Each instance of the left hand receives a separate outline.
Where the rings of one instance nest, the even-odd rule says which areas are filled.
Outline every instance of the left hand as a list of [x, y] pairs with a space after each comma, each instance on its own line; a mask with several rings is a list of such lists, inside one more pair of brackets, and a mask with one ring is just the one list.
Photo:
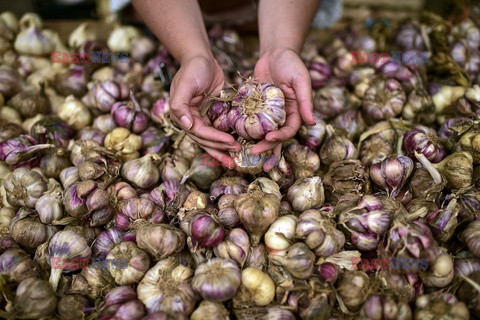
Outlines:
[[[301, 126], [302, 119], [308, 125], [315, 125], [315, 120], [312, 112], [313, 108], [313, 102], [310, 75], [305, 65], [297, 53], [290, 49], [272, 50], [262, 55], [255, 66], [254, 75], [257, 82], [269, 82], [281, 89], [285, 96], [286, 120], [283, 126], [277, 130], [269, 132], [265, 137], [265, 139], [256, 144], [252, 150], [252, 154], [256, 155], [269, 150], [273, 150], [273, 154], [279, 159], [281, 150], [282, 142], [294, 137]], [[268, 160], [263, 167], [267, 171], [273, 168], [271, 163]]]

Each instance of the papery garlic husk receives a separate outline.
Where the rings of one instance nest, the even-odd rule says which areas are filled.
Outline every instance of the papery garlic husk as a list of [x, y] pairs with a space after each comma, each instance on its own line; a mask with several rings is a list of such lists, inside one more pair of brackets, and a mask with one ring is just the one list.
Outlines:
[[108, 271], [103, 268], [94, 268], [91, 266], [89, 266], [85, 269], [84, 269], [78, 274], [73, 275], [71, 284], [67, 288], [66, 293], [71, 294], [75, 294], [75, 293], [87, 296], [88, 297], [93, 300], [101, 298], [108, 292], [116, 286], [116, 284], [114, 280]]
[[86, 107], [78, 100], [72, 95], [69, 95], [66, 99], [62, 105], [58, 113], [59, 118], [65, 121], [75, 130], [79, 130], [87, 126], [91, 123], [92, 119], [91, 113], [87, 107]]
[[27, 278], [20, 283], [16, 290], [14, 305], [17, 316], [21, 319], [38, 319], [50, 317], [54, 314], [57, 304], [57, 299], [55, 296], [54, 292], [48, 282], [40, 279], [32, 278]]
[[345, 237], [343, 233], [335, 228], [335, 223], [330, 218], [323, 216], [318, 210], [307, 210], [300, 215], [297, 222], [296, 231], [296, 237], [303, 240], [308, 247], [315, 252], [316, 255], [320, 257], [327, 257], [335, 253], [339, 252], [345, 243]]
[[58, 228], [50, 225], [43, 224], [36, 218], [29, 216], [32, 212], [26, 210], [28, 209], [21, 208], [17, 213], [17, 214], [11, 221], [9, 228], [10, 234], [16, 242], [25, 248], [30, 249], [34, 249], [50, 239], [58, 230]]
[[120, 101], [126, 100], [129, 96], [130, 91], [128, 87], [125, 83], [117, 81], [111, 80], [106, 80], [94, 84], [92, 88], [90, 89], [88, 94], [84, 98], [84, 102], [86, 105], [99, 110], [104, 113], [111, 111], [112, 106], [115, 102]]
[[127, 161], [137, 159], [139, 156], [139, 151], [142, 145], [142, 141], [141, 137], [135, 134], [131, 133], [128, 129], [122, 128], [116, 128], [107, 135], [104, 142], [105, 147], [110, 150], [114, 151], [117, 156], [123, 161]]
[[63, 190], [56, 181], [57, 185], [45, 192], [37, 201], [35, 205], [35, 209], [37, 212], [42, 223], [49, 224], [56, 220], [60, 220], [63, 216], [63, 205], [62, 200], [63, 194]]
[[128, 161], [123, 165], [121, 173], [123, 178], [137, 186], [144, 189], [148, 189], [156, 185], [160, 178], [160, 173], [157, 166], [160, 158], [157, 154], [151, 153], [140, 158]]
[[186, 235], [182, 230], [166, 224], [147, 224], [149, 223], [143, 225], [137, 230], [136, 239], [138, 247], [144, 250], [157, 260], [163, 259], [173, 254], [182, 250], [186, 243]]
[[[12, 208], [4, 207], [4, 203], [0, 202], [0, 236], [4, 236], [9, 234], [9, 228], [11, 221], [14, 217], [16, 213], [16, 211]], [[1, 189], [1, 183], [0, 186], [0, 200], [4, 200], [1, 198], [3, 197]], [[0, 252], [2, 251], [0, 247]]]
[[330, 125], [326, 126], [327, 137], [322, 146], [319, 153], [320, 157], [322, 163], [327, 165], [337, 161], [349, 159], [353, 159], [357, 157], [357, 151], [355, 147], [351, 141], [343, 135], [336, 133], [334, 128]]
[[478, 283], [480, 279], [480, 272], [477, 271], [472, 274], [468, 276], [471, 281], [464, 280], [461, 284], [456, 294], [457, 297], [467, 305], [472, 316], [473, 317], [477, 317], [480, 315], [480, 311], [478, 291], [475, 288], [474, 283]]
[[383, 288], [388, 288], [388, 290], [392, 290], [403, 300], [408, 302], [412, 302], [417, 297], [424, 293], [424, 286], [421, 280], [419, 275], [415, 274], [402, 274], [394, 273], [389, 270], [378, 270], [377, 275], [378, 279]]
[[[220, 197], [224, 195], [238, 195], [244, 193], [249, 182], [242, 177], [235, 176], [231, 177], [225, 176], [212, 183], [210, 190], [210, 199], [215, 200]], [[223, 208], [218, 208], [221, 209]]]
[[318, 208], [322, 206], [325, 200], [323, 184], [321, 178], [318, 176], [312, 176], [314, 177], [298, 179], [288, 190], [287, 195], [288, 199], [292, 205], [293, 209], [298, 212], [302, 212], [314, 208]]
[[87, 298], [81, 295], [77, 294], [73, 294], [71, 295], [64, 295], [59, 301], [57, 307], [57, 311], [61, 319], [68, 320], [74, 320], [83, 318], [90, 313], [90, 309], [91, 305]]
[[[292, 311], [297, 311], [302, 319], [328, 319], [331, 317], [333, 308], [335, 303], [335, 294], [333, 289], [327, 284], [316, 277], [312, 277], [308, 281], [295, 281], [294, 286], [288, 296], [287, 301], [288, 305]], [[291, 319], [288, 316], [287, 319]]]
[[159, 186], [153, 189], [150, 193], [150, 198], [155, 204], [159, 206], [170, 216], [176, 216], [180, 208], [182, 208], [186, 200], [190, 193], [186, 186], [175, 181], [165, 181]]
[[202, 320], [209, 319], [228, 320], [230, 319], [228, 311], [222, 303], [218, 303], [205, 300], [203, 300], [191, 315], [189, 320]]
[[161, 260], [147, 272], [137, 288], [138, 299], [143, 302], [146, 308], [149, 313], [160, 311], [169, 312], [181, 312], [188, 315], [192, 313], [199, 298], [193, 289], [191, 283], [194, 270], [180, 264], [172, 257], [167, 259]]
[[237, 152], [230, 152], [230, 156], [234, 159], [235, 163], [235, 170], [241, 173], [258, 174], [262, 172], [264, 163], [267, 161], [274, 160], [271, 162], [275, 162], [275, 157], [271, 156], [271, 151], [265, 152], [258, 155], [253, 155], [251, 152], [252, 147], [254, 146], [254, 142], [246, 140], [240, 137], [238, 140], [242, 147], [241, 151]]
[[182, 157], [190, 162], [198, 155], [202, 153], [203, 153], [203, 151], [200, 146], [187, 135], [184, 135], [181, 139], [179, 143], [174, 146], [174, 150], [175, 149], [173, 154]]
[[4, 186], [8, 203], [17, 207], [27, 207], [34, 208], [37, 201], [44, 193], [47, 189], [47, 184], [43, 177], [35, 171], [24, 168], [17, 168], [4, 179]]
[[54, 48], [53, 44], [45, 32], [37, 27], [32, 25], [19, 32], [15, 40], [14, 45], [15, 50], [20, 53], [28, 55], [40, 55], [38, 56], [49, 54]]
[[447, 253], [445, 248], [445, 252], [439, 255], [435, 262], [428, 269], [422, 276], [422, 281], [426, 286], [438, 288], [443, 288], [449, 285], [453, 281], [454, 275], [454, 265], [453, 260], [449, 253]]
[[310, 277], [313, 273], [315, 261], [315, 255], [308, 248], [304, 243], [299, 242], [294, 244], [287, 249], [284, 256], [276, 255], [271, 256], [270, 259], [273, 263], [283, 266], [294, 277], [300, 279], [306, 279]]
[[[68, 259], [69, 262], [74, 259], [90, 259], [91, 255], [91, 250], [84, 238], [72, 231], [69, 230], [65, 231], [61, 231], [55, 234], [50, 241], [48, 249], [48, 252], [51, 259], [52, 267], [49, 281], [55, 291], [56, 291], [57, 287], [62, 271], [64, 271], [63, 266], [63, 259]], [[56, 264], [54, 259], [60, 259], [61, 263], [59, 268], [54, 264]], [[71, 271], [76, 269], [64, 269], [67, 271]], [[80, 266], [77, 263], [77, 270]], [[72, 266], [73, 263], [69, 265]]]
[[331, 164], [328, 171], [323, 178], [323, 184], [325, 192], [325, 196], [327, 201], [332, 204], [336, 204], [343, 195], [350, 194], [361, 194], [369, 192], [369, 185], [368, 172], [359, 160], [342, 160]]
[[247, 258], [244, 264], [244, 267], [251, 267], [256, 268], [260, 270], [265, 270], [268, 264], [268, 258], [267, 251], [264, 245], [262, 243], [257, 246], [250, 247], [250, 251], [248, 253]]
[[[445, 176], [439, 174], [432, 177], [431, 173], [425, 168], [417, 164], [417, 166], [413, 173], [409, 184], [412, 191], [415, 197], [429, 199], [435, 199], [440, 196], [442, 191], [445, 187], [447, 183]], [[438, 182], [437, 179], [441, 179]]]
[[207, 207], [208, 203], [208, 194], [200, 192], [201, 191], [192, 191], [188, 196], [186, 200], [185, 201], [184, 206], [185, 210], [197, 210], [204, 209]]
[[350, 107], [347, 102], [347, 97], [345, 88], [335, 86], [331, 85], [327, 85], [316, 91], [314, 97], [314, 110], [318, 111], [323, 119], [330, 119], [336, 116], [341, 113], [349, 107]]
[[140, 37], [140, 31], [134, 27], [130, 26], [118, 26], [111, 32], [108, 38], [107, 42], [109, 49], [113, 52], [127, 52], [129, 53], [132, 49], [132, 45], [135, 39]]
[[81, 24], [73, 30], [70, 34], [68, 41], [68, 45], [72, 48], [77, 48], [84, 44], [85, 42], [89, 41], [93, 41], [97, 39], [96, 33], [88, 22], [86, 22]]
[[29, 255], [19, 248], [13, 248], [8, 250], [7, 250], [0, 255], [0, 274], [6, 277], [10, 281], [16, 283], [20, 283], [25, 279], [31, 277], [37, 277], [38, 272], [40, 271], [38, 265], [31, 259]]
[[3, 160], [13, 168], [24, 167], [33, 167], [37, 165], [40, 159], [40, 152], [52, 149], [55, 145], [47, 144], [38, 144], [35, 139], [28, 135], [21, 135], [19, 136], [0, 143], [0, 160]]
[[359, 319], [366, 320], [398, 319], [399, 320], [412, 320], [412, 312], [409, 305], [402, 301], [397, 301], [393, 296], [389, 295], [379, 295], [375, 294], [369, 296], [362, 307], [360, 311]]
[[318, 155], [307, 147], [301, 145], [297, 143], [290, 143], [285, 150], [284, 155], [285, 158], [292, 167], [295, 179], [310, 177], [319, 169], [320, 165], [320, 159]]
[[275, 296], [275, 286], [273, 281], [269, 275], [256, 268], [249, 267], [241, 271], [242, 280], [241, 285], [237, 293], [233, 299], [233, 305], [241, 307], [252, 306], [265, 306], [271, 303]]
[[360, 151], [359, 158], [365, 166], [369, 166], [372, 164], [383, 160], [390, 155], [394, 153], [396, 141], [398, 139], [397, 134], [397, 130], [394, 129], [390, 123], [383, 121], [372, 126], [360, 136]]
[[367, 295], [369, 291], [370, 280], [366, 273], [362, 271], [347, 271], [343, 274], [342, 274], [336, 284], [337, 289], [344, 306], [350, 311], [354, 312], [359, 310], [359, 309], [367, 298]]
[[192, 288], [201, 295], [203, 299], [214, 302], [223, 302], [233, 298], [239, 287], [241, 282], [241, 278], [240, 269], [234, 261], [229, 259], [214, 258], [205, 263], [201, 264], [196, 268], [194, 276], [192, 279]]
[[228, 113], [228, 120], [231, 128], [235, 130], [240, 136], [247, 140], [258, 139], [263, 139], [268, 132], [275, 130], [282, 126], [286, 120], [285, 100], [283, 92], [272, 84], [266, 83], [257, 83], [250, 77], [243, 85], [238, 88], [237, 94], [232, 102], [232, 107]]
[[250, 243], [248, 235], [242, 228], [236, 228], [231, 230], [227, 237], [218, 245], [213, 249], [216, 256], [220, 258], [229, 259], [234, 260], [241, 268], [246, 261], [250, 248]]
[[[132, 242], [123, 242], [113, 247], [106, 257], [107, 260], [113, 260], [116, 265], [110, 264], [109, 272], [115, 280], [118, 285], [131, 285], [140, 281], [150, 266], [150, 259], [146, 252], [138, 248], [136, 244]], [[120, 266], [123, 261], [124, 265]]]
[[265, 245], [268, 251], [269, 255], [273, 256], [277, 255], [284, 256], [287, 254], [287, 249], [289, 249], [291, 245], [294, 241], [297, 222], [297, 217], [293, 215], [280, 216], [276, 221], [271, 224], [269, 228], [265, 234], [264, 239]]
[[293, 312], [285, 308], [289, 307], [278, 306], [274, 306], [268, 307], [254, 307], [233, 309], [233, 313], [238, 320], [252, 320], [256, 319], [265, 320], [273, 319], [284, 320], [295, 320], [296, 318]]
[[211, 156], [204, 154], [201, 155], [197, 155], [192, 161], [189, 169], [182, 178], [181, 183], [184, 184], [188, 180], [192, 181], [200, 190], [204, 191], [208, 191], [212, 183], [219, 178], [222, 172], [222, 167], [214, 164], [212, 165], [205, 164], [207, 158]]
[[370, 168], [370, 177], [372, 178], [373, 182], [382, 187], [386, 190], [388, 195], [395, 198], [399, 193], [401, 189], [405, 184], [413, 171], [414, 165], [413, 161], [409, 157], [403, 156], [398, 157], [390, 157], [380, 162], [372, 164]]
[[235, 209], [238, 213], [241, 221], [249, 233], [251, 240], [253, 246], [258, 245], [262, 236], [267, 230], [271, 223], [275, 221], [279, 213], [280, 201], [276, 195], [269, 194], [259, 190], [255, 190], [255, 191], [242, 194], [235, 200]]
[[12, 98], [9, 102], [9, 105], [15, 108], [24, 117], [30, 117], [35, 116], [38, 114], [47, 114], [50, 110], [50, 101], [45, 93], [45, 89], [43, 85], [42, 85], [39, 91], [37, 88], [32, 87], [28, 87], [23, 90], [14, 96]]
[[438, 291], [427, 295], [423, 295], [417, 298], [415, 303], [414, 320], [431, 319], [439, 319], [443, 317], [446, 318], [462, 320], [466, 320], [470, 319], [469, 310], [465, 304], [457, 299], [454, 294]]
[[176, 181], [180, 182], [190, 167], [189, 162], [183, 158], [174, 155], [164, 158], [159, 167], [160, 174], [163, 181]]

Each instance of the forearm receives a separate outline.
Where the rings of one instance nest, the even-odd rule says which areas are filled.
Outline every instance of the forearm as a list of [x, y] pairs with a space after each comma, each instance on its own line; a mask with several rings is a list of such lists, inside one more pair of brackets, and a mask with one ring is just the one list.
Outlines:
[[201, 56], [211, 58], [213, 57], [211, 51], [200, 8], [196, 0], [132, 0], [134, 6], [149, 27], [162, 43], [180, 63], [195, 56]]
[[319, 7], [321, 0], [260, 0], [259, 9], [259, 24], [260, 50], [260, 54], [279, 49], [290, 49], [300, 54], [300, 52], [312, 21]]

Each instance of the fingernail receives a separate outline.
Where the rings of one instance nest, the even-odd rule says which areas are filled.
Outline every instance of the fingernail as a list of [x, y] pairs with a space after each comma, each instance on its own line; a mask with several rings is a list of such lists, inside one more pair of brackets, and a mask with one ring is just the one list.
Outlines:
[[193, 124], [192, 123], [190, 119], [185, 115], [183, 116], [182, 116], [180, 120], [181, 120], [182, 123], [186, 130], [190, 130]]

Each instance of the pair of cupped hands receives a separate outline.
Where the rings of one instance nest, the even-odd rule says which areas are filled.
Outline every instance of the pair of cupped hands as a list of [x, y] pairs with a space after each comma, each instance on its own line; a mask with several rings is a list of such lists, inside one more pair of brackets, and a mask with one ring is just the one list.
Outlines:
[[[204, 99], [206, 93], [217, 96], [224, 87], [224, 74], [216, 59], [212, 56], [194, 56], [181, 62], [181, 66], [173, 79], [170, 92], [170, 116], [173, 122], [185, 130], [188, 135], [213, 157], [229, 168], [233, 168], [235, 163], [228, 153], [242, 150], [241, 146], [232, 135], [218, 130], [213, 127], [207, 117], [201, 115], [197, 105]], [[288, 49], [283, 49], [266, 53], [261, 56], [254, 69], [254, 76], [257, 82], [269, 82], [281, 89], [285, 96], [286, 120], [283, 126], [277, 130], [269, 132], [262, 141], [258, 142], [251, 150], [254, 156], [270, 150], [278, 158], [281, 152], [282, 142], [294, 137], [301, 125], [302, 120], [308, 125], [315, 125], [315, 120], [312, 112], [313, 106], [310, 75], [304, 63], [295, 51]], [[275, 166], [269, 160], [264, 163], [264, 170], [268, 171]]]

